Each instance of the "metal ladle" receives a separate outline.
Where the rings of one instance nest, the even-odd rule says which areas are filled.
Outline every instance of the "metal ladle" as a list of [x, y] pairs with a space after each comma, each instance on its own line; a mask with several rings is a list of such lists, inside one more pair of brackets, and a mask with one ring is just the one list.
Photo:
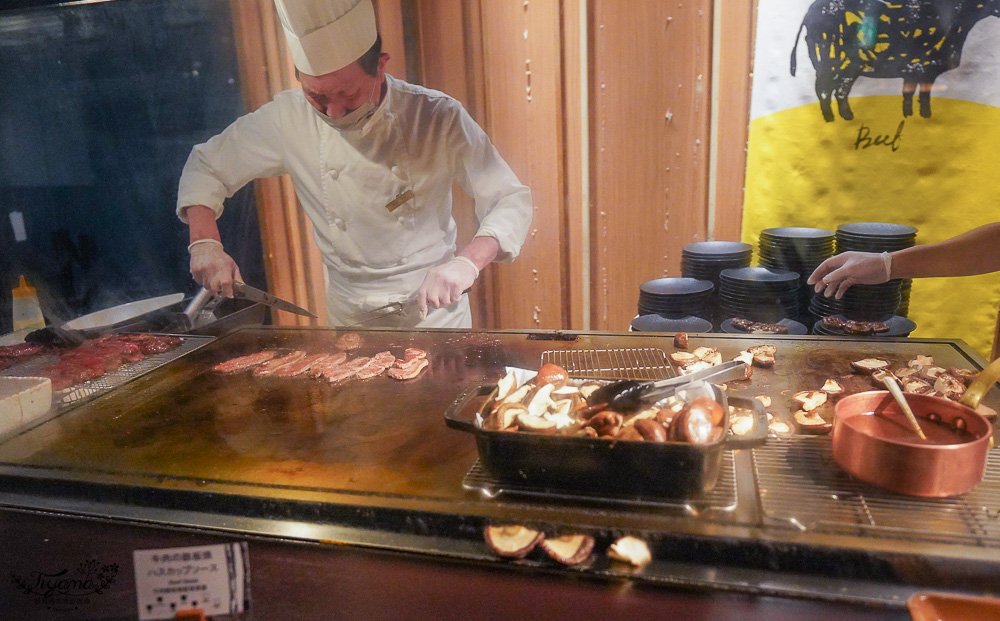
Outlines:
[[900, 407], [917, 434], [921, 439], [926, 441], [927, 437], [922, 430], [910, 406], [895, 379], [891, 374], [885, 371], [879, 371], [872, 375], [875, 379], [879, 380], [885, 385]]

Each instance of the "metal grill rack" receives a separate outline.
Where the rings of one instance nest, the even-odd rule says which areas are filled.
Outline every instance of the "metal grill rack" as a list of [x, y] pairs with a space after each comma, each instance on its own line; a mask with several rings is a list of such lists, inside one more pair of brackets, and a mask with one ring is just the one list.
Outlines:
[[772, 525], [858, 536], [877, 536], [908, 540], [971, 544], [989, 547], [1000, 547], [1000, 451], [990, 451], [985, 478], [973, 491], [960, 497], [939, 499], [913, 498], [882, 490], [852, 478], [841, 470], [833, 458], [830, 438], [826, 437], [798, 436], [782, 440], [770, 439], [766, 445], [753, 450], [753, 463], [765, 523]]
[[476, 491], [489, 498], [504, 495], [532, 497], [546, 501], [557, 500], [607, 505], [647, 506], [671, 510], [680, 515], [690, 516], [720, 514], [720, 517], [735, 509], [738, 501], [733, 452], [728, 450], [723, 452], [723, 458], [717, 481], [712, 490], [696, 498], [675, 499], [652, 496], [615, 496], [602, 493], [575, 492], [564, 490], [553, 490], [528, 484], [517, 484], [497, 479], [484, 469], [478, 459], [463, 480], [463, 489]]
[[566, 369], [570, 377], [615, 378], [645, 380], [665, 379], [676, 375], [670, 366], [665, 352], [657, 348], [617, 348], [613, 349], [567, 350], [551, 350], [543, 352], [541, 358], [541, 364], [554, 363]]
[[[196, 335], [171, 335], [181, 339], [180, 345], [170, 351], [158, 354], [151, 354], [139, 361], [126, 363], [115, 369], [109, 371], [100, 377], [80, 383], [62, 391], [54, 391], [53, 402], [58, 407], [63, 407], [98, 396], [107, 392], [211, 342], [216, 337]], [[58, 357], [55, 353], [33, 357], [29, 360], [5, 370], [3, 375], [38, 376], [42, 369], [58, 362]]]

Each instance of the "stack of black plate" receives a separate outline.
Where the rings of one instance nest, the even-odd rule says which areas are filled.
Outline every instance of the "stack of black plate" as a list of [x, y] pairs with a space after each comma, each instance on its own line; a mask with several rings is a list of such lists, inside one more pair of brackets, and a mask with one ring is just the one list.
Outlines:
[[783, 319], [795, 319], [798, 313], [799, 303], [799, 274], [795, 272], [781, 272], [762, 267], [743, 267], [723, 270], [720, 275], [720, 288], [719, 297], [721, 313], [727, 318], [742, 318], [765, 323], [777, 323]]
[[748, 267], [752, 260], [753, 247], [749, 244], [732, 241], [707, 241], [686, 244], [682, 250], [681, 270], [684, 277], [710, 281], [714, 284], [715, 288], [710, 303], [713, 310], [713, 323], [717, 328], [725, 318], [718, 310], [719, 306], [718, 293], [720, 289], [720, 280], [719, 276], [722, 270], [732, 268]]
[[670, 319], [678, 319], [690, 316], [702, 317], [704, 319], [711, 319], [711, 298], [714, 288], [713, 282], [689, 278], [661, 278], [644, 282], [640, 287], [638, 306], [638, 316], [657, 314]]
[[[907, 225], [877, 222], [860, 222], [839, 225], [836, 234], [837, 252], [853, 251], [872, 252], [891, 252], [914, 246], [918, 229]], [[901, 316], [907, 316], [910, 296], [911, 279], [900, 281], [893, 281], [877, 287], [883, 287], [886, 295], [891, 296], [897, 287], [900, 293], [900, 303], [895, 313]]]
[[832, 315], [841, 315], [851, 320], [860, 321], [885, 321], [896, 315], [901, 301], [900, 280], [896, 280], [880, 285], [854, 285], [847, 290], [842, 299], [828, 298], [820, 294], [814, 296], [808, 308], [813, 320]]
[[804, 317], [812, 299], [814, 292], [806, 283], [807, 279], [822, 262], [834, 254], [835, 246], [835, 232], [823, 229], [802, 227], [767, 228], [760, 233], [758, 252], [761, 266], [777, 271], [790, 271], [800, 274], [799, 307], [796, 317]]

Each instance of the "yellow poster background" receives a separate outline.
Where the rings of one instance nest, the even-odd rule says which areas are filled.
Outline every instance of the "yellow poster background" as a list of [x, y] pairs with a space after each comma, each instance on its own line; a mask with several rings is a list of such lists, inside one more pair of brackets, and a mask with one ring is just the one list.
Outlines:
[[[926, 244], [940, 241], [987, 223], [1000, 220], [1000, 107], [934, 96], [932, 118], [902, 117], [900, 96], [851, 96], [854, 121], [824, 122], [818, 103], [792, 108], [754, 119], [750, 126], [746, 190], [742, 238], [756, 248], [761, 229], [786, 226], [818, 227], [835, 231], [839, 224], [854, 222], [888, 222], [912, 225], [918, 229], [916, 244]], [[961, 339], [988, 359], [1000, 306], [1000, 273], [973, 277], [914, 279], [908, 313], [917, 326], [911, 337]], [[884, 135], [883, 143], [863, 148], [865, 131], [870, 139]], [[903, 121], [895, 151], [891, 143]]]

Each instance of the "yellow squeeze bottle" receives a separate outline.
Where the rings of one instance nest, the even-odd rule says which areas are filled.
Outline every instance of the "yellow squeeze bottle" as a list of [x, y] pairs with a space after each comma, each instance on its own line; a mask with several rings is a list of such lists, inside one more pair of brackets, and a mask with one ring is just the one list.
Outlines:
[[12, 290], [13, 300], [13, 327], [14, 331], [26, 329], [39, 329], [45, 327], [45, 321], [37, 297], [36, 289], [26, 283], [25, 277], [21, 274], [19, 286]]

